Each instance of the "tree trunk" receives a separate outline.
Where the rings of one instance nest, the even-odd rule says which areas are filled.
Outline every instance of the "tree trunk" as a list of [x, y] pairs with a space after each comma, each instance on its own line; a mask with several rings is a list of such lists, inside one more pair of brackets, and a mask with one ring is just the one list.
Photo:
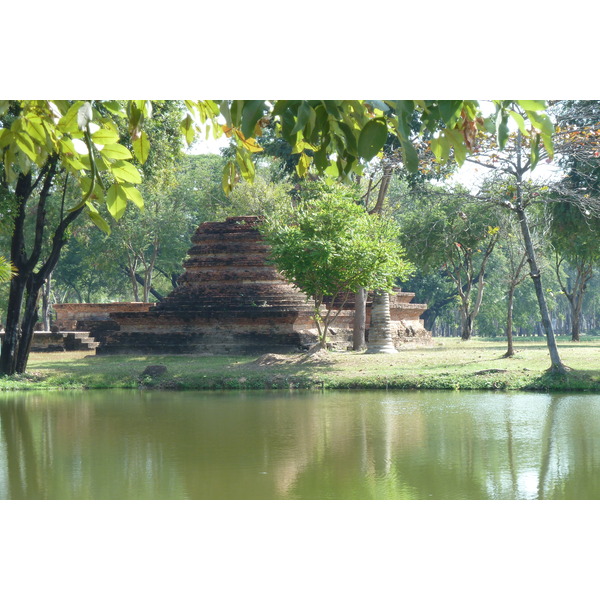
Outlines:
[[540, 271], [537, 263], [528, 223], [524, 208], [518, 207], [515, 210], [520, 224], [527, 254], [527, 258], [530, 268], [530, 273], [534, 286], [539, 306], [542, 319], [542, 324], [545, 334], [551, 361], [551, 370], [558, 373], [565, 373], [567, 369], [560, 358], [548, 309], [544, 294]]
[[35, 281], [35, 277], [31, 276], [26, 295], [25, 308], [21, 328], [21, 338], [16, 357], [16, 373], [25, 373], [36, 324], [38, 321], [38, 306], [41, 289], [41, 284]]
[[365, 334], [366, 330], [366, 311], [367, 291], [362, 287], [355, 294], [354, 320], [353, 325], [353, 351], [360, 351], [366, 348]]
[[573, 314], [572, 324], [571, 337], [571, 341], [580, 342], [580, 320], [581, 314], [579, 311], [577, 314]]
[[10, 285], [9, 299], [6, 314], [6, 326], [0, 354], [0, 373], [7, 375], [14, 375], [16, 371], [17, 352], [21, 335], [21, 311], [25, 289], [25, 281], [17, 275], [11, 280]]
[[507, 350], [503, 357], [508, 358], [513, 357], [515, 353], [513, 343], [513, 319], [514, 297], [515, 288], [511, 286], [508, 291], [507, 310], [506, 332], [507, 342]]
[[463, 341], [467, 341], [471, 339], [473, 323], [472, 315], [471, 314], [467, 307], [461, 307], [461, 338]]
[[52, 274], [50, 274], [47, 279], [43, 287], [42, 300], [42, 319], [44, 331], [50, 331], [50, 298], [52, 287]]

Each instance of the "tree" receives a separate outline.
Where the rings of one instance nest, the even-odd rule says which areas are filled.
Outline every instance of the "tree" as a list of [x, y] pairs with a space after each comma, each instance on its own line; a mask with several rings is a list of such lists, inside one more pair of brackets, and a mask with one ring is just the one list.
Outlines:
[[[571, 307], [571, 322], [572, 326], [571, 337], [572, 341], [580, 341], [580, 322], [584, 296], [588, 283], [593, 275], [593, 267], [600, 259], [600, 218], [591, 216], [586, 217], [576, 205], [561, 202], [552, 204], [552, 224], [550, 237], [555, 253], [555, 269], [559, 284]], [[569, 267], [565, 281], [562, 267], [566, 262]]]
[[514, 298], [517, 287], [526, 280], [527, 275], [524, 269], [527, 257], [527, 253], [519, 243], [515, 234], [510, 225], [505, 227], [505, 234], [503, 237], [503, 248], [507, 258], [507, 264], [505, 274], [506, 296], [506, 323], [505, 330], [507, 341], [507, 350], [503, 357], [509, 358], [514, 356], [513, 331]]
[[[571, 307], [572, 341], [580, 341], [580, 320], [585, 290], [593, 274], [593, 268], [600, 258], [600, 211], [592, 199], [600, 197], [600, 101], [562, 101], [552, 108], [557, 120], [557, 148], [560, 153], [559, 162], [566, 174], [555, 188], [556, 202], [552, 207], [552, 218], [551, 238], [555, 251], [555, 268], [560, 286]], [[567, 281], [563, 279], [563, 266], [568, 264]], [[573, 197], [580, 199], [574, 204]]]
[[[304, 199], [287, 217], [283, 216], [268, 218], [263, 228], [266, 239], [270, 245], [272, 257], [279, 270], [295, 285], [313, 299], [319, 340], [318, 347], [325, 348], [329, 329], [345, 305], [350, 294], [356, 292], [359, 287], [390, 292], [398, 278], [405, 278], [412, 270], [412, 266], [404, 258], [404, 250], [397, 241], [398, 229], [392, 222], [376, 215], [369, 215], [357, 202], [358, 192], [346, 186], [328, 187], [319, 182], [308, 187]], [[328, 296], [329, 307], [325, 308], [325, 301]]]
[[453, 297], [458, 297], [461, 317], [461, 339], [466, 340], [471, 338], [474, 321], [480, 309], [484, 291], [486, 270], [489, 258], [497, 242], [499, 233], [498, 218], [493, 209], [481, 202], [466, 203], [462, 197], [430, 190], [426, 197], [418, 199], [399, 216], [402, 232], [401, 239], [410, 259], [417, 265], [427, 271], [437, 268], [454, 283]]
[[[89, 102], [1, 101], [0, 109], [0, 148], [3, 166], [0, 184], [6, 194], [12, 196], [13, 204], [10, 259], [18, 273], [11, 279], [6, 318], [6, 329], [0, 356], [0, 373], [9, 374], [25, 371], [35, 324], [38, 319], [37, 309], [41, 289], [56, 266], [70, 226], [82, 214], [87, 214], [99, 227], [108, 228], [97, 208], [103, 204], [113, 216], [120, 217], [128, 201], [142, 205], [142, 197], [134, 186], [142, 181], [138, 170], [130, 161], [132, 154], [119, 143], [118, 129], [111, 116], [111, 112], [127, 117], [120, 103], [100, 103], [95, 107]], [[129, 121], [138, 155], [144, 153], [141, 123], [150, 110], [146, 104], [128, 103]], [[81, 191], [80, 199], [69, 206], [66, 191], [69, 178], [73, 179]], [[27, 220], [34, 222], [32, 239], [26, 240]], [[56, 216], [51, 224], [48, 215], [51, 205]], [[60, 176], [64, 182], [62, 191], [55, 186]]]
[[[567, 369], [560, 358], [545, 295], [540, 271], [529, 224], [528, 209], [536, 200], [536, 194], [528, 194], [528, 184], [526, 178], [542, 158], [552, 159], [554, 149], [552, 141], [553, 126], [546, 114], [541, 120], [537, 113], [531, 113], [530, 108], [537, 109], [543, 105], [535, 101], [521, 103], [520, 107], [506, 101], [502, 103], [513, 115], [519, 127], [517, 134], [510, 134], [507, 124], [497, 120], [498, 144], [491, 142], [487, 149], [467, 159], [484, 167], [500, 173], [507, 183], [504, 196], [500, 198], [483, 193], [478, 196], [506, 208], [514, 213], [519, 223], [529, 266], [530, 275], [535, 289], [551, 361], [551, 372], [564, 373]], [[539, 139], [544, 141], [544, 149], [540, 148]], [[529, 149], [529, 156], [525, 153], [526, 145]]]

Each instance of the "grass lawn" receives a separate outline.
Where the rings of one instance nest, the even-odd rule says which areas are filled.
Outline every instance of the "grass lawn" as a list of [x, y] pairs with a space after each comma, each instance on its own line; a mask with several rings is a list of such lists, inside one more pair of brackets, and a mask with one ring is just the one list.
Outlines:
[[[576, 343], [560, 340], [559, 345], [562, 360], [572, 370], [565, 376], [552, 376], [545, 372], [550, 364], [545, 342], [540, 339], [533, 341], [516, 341], [516, 356], [510, 359], [501, 358], [506, 348], [505, 342], [476, 339], [466, 342], [451, 338], [435, 338], [432, 347], [403, 350], [394, 355], [373, 355], [351, 352], [323, 352], [313, 355], [211, 356], [207, 355], [161, 356], [91, 356], [87, 353], [71, 352], [44, 354], [31, 354], [27, 374], [11, 377], [0, 377], [0, 390], [114, 388], [215, 389], [312, 388], [347, 388], [496, 389], [583, 390], [600, 391], [600, 339]], [[164, 365], [168, 371], [158, 376], [142, 376], [143, 371], [149, 365]]]

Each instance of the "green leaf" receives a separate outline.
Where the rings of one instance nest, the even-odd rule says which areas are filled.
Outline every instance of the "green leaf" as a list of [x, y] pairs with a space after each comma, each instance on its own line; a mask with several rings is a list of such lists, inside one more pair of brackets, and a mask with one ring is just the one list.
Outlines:
[[403, 159], [405, 165], [409, 172], [415, 172], [418, 170], [419, 160], [418, 155], [414, 147], [410, 141], [406, 140], [401, 140], [402, 151]]
[[132, 201], [138, 208], [143, 209], [144, 207], [144, 201], [142, 196], [140, 192], [137, 188], [132, 185], [124, 184], [121, 186], [124, 191], [128, 199]]
[[542, 100], [518, 100], [517, 103], [522, 108], [527, 111], [544, 111], [546, 108], [546, 102]]
[[441, 134], [436, 138], [433, 138], [430, 143], [430, 147], [435, 157], [438, 162], [444, 162], [449, 156], [450, 150], [450, 146], [449, 139], [445, 135]]
[[103, 103], [103, 107], [112, 113], [121, 117], [126, 118], [126, 113], [123, 107], [120, 102], [116, 101], [108, 101]]
[[462, 166], [466, 158], [467, 151], [462, 131], [456, 129], [446, 130], [445, 133], [451, 145], [454, 150], [454, 156], [459, 166]]
[[106, 205], [109, 212], [113, 218], [117, 221], [121, 218], [125, 211], [127, 206], [127, 195], [121, 186], [117, 184], [112, 184], [106, 195]]
[[78, 116], [79, 110], [84, 103], [83, 101], [77, 101], [70, 107], [64, 116], [60, 119], [58, 124], [60, 129], [65, 132], [72, 133], [80, 131], [78, 124]]
[[356, 156], [358, 152], [356, 136], [357, 130], [353, 130], [347, 123], [341, 121], [337, 124], [342, 132], [346, 142], [346, 149], [351, 155]]
[[20, 150], [24, 153], [33, 161], [35, 161], [37, 156], [33, 142], [29, 136], [20, 132], [16, 132], [14, 135], [15, 141]]
[[105, 220], [98, 211], [92, 204], [88, 202], [87, 204], [89, 211], [89, 216], [94, 224], [102, 231], [108, 235], [110, 235], [111, 231], [109, 224]]
[[92, 134], [92, 141], [96, 144], [103, 145], [114, 144], [119, 141], [119, 137], [118, 133], [111, 129], [102, 128]]
[[303, 178], [309, 170], [310, 165], [312, 161], [312, 158], [303, 152], [300, 156], [296, 169], [297, 173], [298, 173], [299, 177]]
[[108, 144], [104, 145], [100, 152], [102, 156], [108, 159], [119, 160], [126, 160], [132, 158], [132, 154], [124, 145], [118, 144]]
[[[194, 122], [192, 116], [188, 113], [185, 118], [181, 121], [180, 125], [180, 129], [186, 140], [188, 147], [193, 142], [195, 134], [193, 126]], [[134, 150], [135, 153], [135, 147]]]
[[529, 132], [526, 127], [525, 121], [521, 115], [515, 111], [509, 110], [508, 113], [513, 119], [516, 123], [518, 125], [519, 129], [524, 136], [529, 136]]
[[316, 118], [316, 114], [314, 110], [307, 101], [303, 101], [299, 108], [295, 125], [292, 130], [290, 135], [293, 135], [303, 130], [308, 123], [310, 123], [310, 128], [309, 135], [313, 128]]
[[326, 109], [328, 114], [334, 117], [335, 119], [340, 120], [342, 117], [339, 111], [336, 101], [324, 100], [323, 103]]
[[250, 157], [247, 153], [242, 151], [238, 149], [236, 152], [236, 161], [240, 169], [241, 174], [243, 178], [247, 181], [251, 183], [254, 179], [255, 171], [254, 165]]
[[242, 111], [242, 122], [241, 129], [242, 133], [245, 138], [251, 137], [254, 133], [256, 123], [263, 117], [266, 106], [264, 100], [251, 100], [246, 102], [245, 100]]
[[387, 139], [387, 125], [385, 120], [377, 118], [369, 121], [363, 128], [360, 133], [358, 141], [358, 152], [359, 156], [368, 161], [370, 160], [381, 150]]
[[141, 164], [145, 163], [149, 155], [150, 149], [150, 143], [147, 134], [143, 131], [138, 139], [137, 139], [132, 143], [134, 153], [136, 157]]
[[118, 160], [108, 167], [118, 182], [127, 182], [137, 184], [141, 183], [142, 179], [140, 174], [136, 167], [130, 163], [122, 160]]
[[31, 118], [33, 119], [23, 119], [23, 128], [30, 137], [43, 147], [46, 143], [47, 135], [45, 130], [42, 124], [41, 119]]
[[451, 100], [445, 101], [439, 101], [438, 103], [440, 114], [445, 124], [449, 127], [453, 127], [460, 113], [463, 105], [463, 101], [459, 100]]
[[544, 114], [541, 115], [531, 111], [527, 111], [527, 116], [534, 127], [540, 132], [542, 140], [550, 158], [552, 158], [554, 153], [552, 138], [554, 131], [554, 125], [548, 116]]
[[234, 162], [230, 162], [225, 165], [223, 172], [222, 182], [222, 186], [224, 193], [228, 196], [230, 195], [233, 189], [235, 183], [235, 179], [236, 171]]
[[502, 150], [507, 142], [509, 134], [509, 131], [507, 123], [508, 119], [507, 115], [501, 110], [499, 110], [496, 116], [496, 132], [498, 140], [499, 148]]
[[11, 143], [13, 140], [13, 133], [8, 129], [0, 128], [0, 148], [2, 148], [7, 145]]
[[533, 126], [539, 130], [543, 134], [552, 135], [554, 131], [554, 126], [552, 122], [548, 116], [544, 114], [538, 114], [533, 111], [526, 111], [529, 119]]

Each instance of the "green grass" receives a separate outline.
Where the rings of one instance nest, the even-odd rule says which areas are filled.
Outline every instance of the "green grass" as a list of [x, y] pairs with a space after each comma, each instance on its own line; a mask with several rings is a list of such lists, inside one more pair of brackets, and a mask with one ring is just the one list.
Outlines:
[[[578, 390], [600, 391], [600, 340], [593, 339], [575, 343], [565, 340], [559, 342], [561, 357], [570, 370], [564, 377], [547, 373], [550, 362], [545, 342], [539, 338], [534, 341], [518, 340], [516, 344], [517, 355], [511, 359], [502, 358], [506, 348], [504, 341], [488, 341], [477, 339], [465, 342], [456, 339], [436, 338], [432, 347], [404, 350], [394, 355], [372, 355], [350, 352], [332, 352], [311, 357], [306, 355], [224, 356], [92, 356], [75, 352], [31, 355], [28, 371], [24, 376], [0, 377], [0, 390], [123, 388], [212, 389], [312, 388], [333, 389], [467, 389]], [[155, 377], [141, 376], [146, 366], [159, 364], [167, 367], [167, 373]]]

